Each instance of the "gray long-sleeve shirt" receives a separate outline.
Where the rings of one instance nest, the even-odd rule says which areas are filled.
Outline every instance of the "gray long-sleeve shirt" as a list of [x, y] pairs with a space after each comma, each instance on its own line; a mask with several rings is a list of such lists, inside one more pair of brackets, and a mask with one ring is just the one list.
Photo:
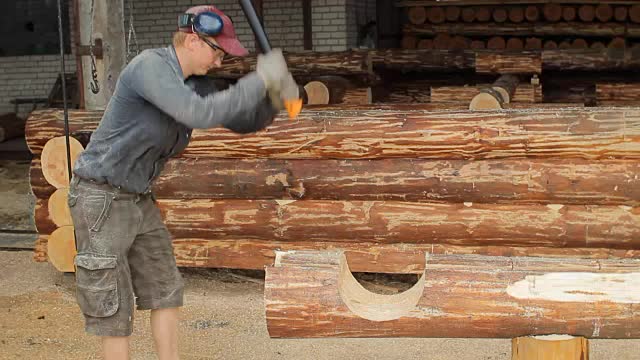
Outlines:
[[173, 45], [166, 48], [145, 50], [131, 61], [121, 72], [113, 95], [108, 104], [102, 119], [85, 150], [76, 161], [74, 167], [74, 175], [101, 183], [106, 183], [130, 192], [141, 193], [147, 192], [162, 170], [168, 158], [182, 151], [189, 143], [192, 129], [199, 128], [225, 127], [241, 133], [256, 131], [269, 124], [277, 112], [268, 99], [263, 81], [256, 73], [249, 74], [225, 91], [216, 92], [211, 83], [204, 78], [191, 77], [185, 81]]

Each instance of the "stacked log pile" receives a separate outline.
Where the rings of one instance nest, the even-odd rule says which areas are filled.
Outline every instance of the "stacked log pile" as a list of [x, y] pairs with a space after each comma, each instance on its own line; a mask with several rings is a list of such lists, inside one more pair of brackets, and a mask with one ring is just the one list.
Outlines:
[[[579, 103], [589, 106], [625, 106], [638, 104], [640, 100], [631, 89], [630, 94], [614, 99], [612, 94], [621, 94], [611, 88], [629, 88], [640, 79], [629, 78], [631, 65], [640, 55], [640, 4], [630, 1], [529, 0], [501, 1], [466, 1], [460, 0], [438, 1], [399, 0], [396, 4], [404, 13], [402, 48], [420, 51], [425, 50], [457, 54], [459, 58], [475, 55], [475, 63], [467, 67], [473, 69], [478, 73], [517, 74], [521, 75], [520, 84], [529, 83], [526, 75], [537, 74], [541, 103]], [[584, 82], [582, 77], [591, 77], [594, 73], [614, 72], [614, 79], [607, 80], [594, 78], [586, 87], [576, 85]], [[482, 85], [468, 75], [467, 90], [473, 87], [487, 89], [486, 85]], [[514, 69], [499, 58], [506, 53], [519, 68]], [[495, 97], [487, 103], [492, 103], [494, 108], [503, 103], [502, 99]], [[458, 69], [450, 65], [451, 70], [458, 71], [465, 60], [457, 60]], [[522, 66], [537, 61], [539, 65], [527, 69]], [[423, 66], [417, 66], [414, 71], [425, 70]], [[387, 101], [395, 101], [397, 97], [389, 96]], [[413, 89], [399, 92], [417, 92]], [[474, 104], [470, 104], [470, 109], [474, 109]], [[580, 73], [567, 73], [576, 70]], [[437, 97], [429, 100], [439, 101]]]
[[406, 23], [403, 29], [404, 37], [402, 44], [404, 48], [439, 49], [493, 49], [528, 50], [549, 49], [622, 48], [636, 45], [636, 38], [640, 37], [640, 5], [625, 4], [613, 1], [604, 1], [596, 3], [581, 2], [552, 2], [544, 3], [533, 1], [504, 2], [450, 1], [441, 2], [431, 1], [399, 1], [398, 5], [406, 8]]
[[[512, 337], [555, 332], [594, 337], [638, 337], [635, 328], [640, 316], [627, 305], [635, 293], [623, 298], [600, 284], [607, 279], [620, 288], [633, 288], [640, 257], [640, 165], [640, 110], [635, 108], [472, 111], [458, 109], [433, 111], [423, 106], [371, 106], [304, 110], [296, 121], [279, 117], [266, 131], [244, 136], [222, 129], [195, 130], [192, 142], [182, 154], [170, 160], [154, 188], [164, 220], [173, 236], [178, 266], [268, 269], [265, 293], [268, 327], [272, 336], [447, 336]], [[35, 218], [40, 237], [35, 252], [36, 259], [70, 263], [74, 249], [68, 246], [73, 229], [60, 223], [61, 212], [54, 210], [62, 185], [46, 174], [60, 168], [47, 152], [63, 133], [62, 110], [33, 111], [27, 122], [27, 142], [34, 155], [30, 179], [37, 202]], [[354, 280], [350, 271], [430, 274], [396, 299], [375, 299]], [[70, 133], [81, 143], [85, 143], [100, 119], [102, 112], [70, 111]], [[566, 289], [558, 295], [542, 287], [530, 290], [532, 276], [539, 286], [553, 280], [553, 289]], [[530, 316], [531, 307], [542, 309], [543, 316]], [[475, 306], [459, 298], [475, 298]]]
[[[640, 112], [634, 109], [606, 110], [565, 109], [476, 113], [457, 110], [447, 111], [350, 109], [352, 110], [306, 111], [295, 122], [279, 120], [269, 130], [252, 135], [250, 141], [223, 129], [196, 131], [189, 147], [177, 158], [170, 161], [155, 188], [166, 221], [178, 245], [181, 264], [200, 264], [204, 266], [247, 266], [233, 263], [239, 252], [257, 253], [293, 246], [337, 246], [356, 243], [393, 248], [394, 244], [412, 244], [418, 248], [427, 244], [481, 246], [523, 246], [636, 249], [640, 231], [636, 208], [638, 173]], [[44, 239], [56, 228], [47, 211], [49, 199], [56, 189], [44, 178], [40, 155], [47, 141], [64, 133], [60, 112], [50, 110], [33, 112], [28, 121], [27, 142], [34, 155], [30, 180], [37, 199], [36, 225]], [[75, 111], [71, 113], [71, 133], [81, 140], [96, 127], [100, 112]], [[263, 266], [264, 255], [250, 266]]]

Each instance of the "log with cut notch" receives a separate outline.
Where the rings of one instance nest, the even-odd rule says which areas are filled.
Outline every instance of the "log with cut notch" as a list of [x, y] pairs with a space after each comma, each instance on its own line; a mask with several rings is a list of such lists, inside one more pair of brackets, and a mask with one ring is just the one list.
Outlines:
[[391, 295], [383, 295], [370, 292], [357, 282], [342, 251], [294, 251], [277, 253], [274, 265], [266, 268], [265, 301], [267, 327], [271, 337], [386, 337], [390, 334], [397, 337], [452, 337], [511, 338], [520, 336], [552, 334], [570, 334], [592, 338], [640, 338], [640, 312], [634, 306], [640, 299], [638, 283], [640, 264], [632, 260], [591, 260], [566, 257], [562, 259], [465, 255], [427, 255], [425, 271], [412, 288], [402, 293]]
[[[341, 249], [345, 251], [351, 270], [361, 272], [406, 273], [423, 273], [425, 263], [425, 254], [470, 254], [500, 256], [527, 256], [564, 258], [568, 257], [596, 259], [640, 259], [640, 251], [622, 250], [599, 248], [594, 249], [568, 248], [485, 246], [481, 247], [426, 244], [379, 244], [367, 242], [284, 242], [271, 239], [174, 239], [173, 244], [177, 265], [187, 267], [202, 267], [264, 270], [264, 267], [274, 265], [276, 251]], [[34, 247], [34, 260], [40, 262], [47, 261], [47, 242], [50, 235], [40, 235]]]

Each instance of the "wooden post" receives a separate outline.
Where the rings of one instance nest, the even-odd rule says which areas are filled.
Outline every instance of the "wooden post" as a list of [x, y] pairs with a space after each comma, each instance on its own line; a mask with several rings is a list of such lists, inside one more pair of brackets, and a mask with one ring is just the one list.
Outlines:
[[312, 9], [311, 0], [302, 0], [303, 16], [303, 29], [304, 35], [303, 33], [304, 43], [304, 50], [313, 50], [312, 29]]
[[80, 40], [82, 45], [89, 45], [91, 33], [95, 44], [95, 39], [101, 39], [103, 47], [102, 51], [103, 59], [96, 59], [96, 63], [99, 91], [96, 95], [91, 91], [92, 76], [90, 56], [83, 56], [82, 61], [83, 74], [82, 74], [85, 103], [85, 108], [94, 110], [105, 109], [108, 102], [114, 92], [116, 83], [120, 73], [126, 63], [126, 48], [125, 41], [123, 0], [103, 1], [94, 1], [92, 14], [90, 0], [79, 0], [79, 18]]
[[575, 337], [567, 335], [548, 335], [546, 336], [520, 337], [512, 339], [512, 360], [539, 360], [543, 359], [566, 360], [589, 360], [589, 350], [588, 339], [581, 337]]

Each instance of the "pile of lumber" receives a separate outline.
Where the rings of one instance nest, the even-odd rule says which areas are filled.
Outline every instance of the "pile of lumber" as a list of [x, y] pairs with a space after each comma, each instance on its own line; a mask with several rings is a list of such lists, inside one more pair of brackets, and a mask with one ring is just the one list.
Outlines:
[[[590, 337], [636, 337], [640, 314], [628, 306], [636, 301], [640, 253], [640, 164], [640, 111], [636, 108], [587, 109], [574, 108], [480, 111], [454, 109], [433, 111], [426, 106], [388, 105], [304, 110], [296, 121], [279, 117], [269, 129], [247, 137], [222, 129], [195, 130], [192, 142], [182, 154], [170, 160], [154, 188], [163, 217], [173, 237], [178, 266], [267, 269], [265, 296], [268, 326], [271, 336], [431, 336], [510, 337], [561, 332]], [[35, 251], [35, 258], [71, 272], [73, 230], [60, 204], [64, 204], [66, 144], [63, 137], [62, 110], [33, 111], [27, 122], [26, 138], [33, 155], [31, 183], [37, 202], [35, 218], [40, 236]], [[350, 272], [422, 273], [422, 278], [409, 291], [388, 297], [367, 292]], [[87, 140], [101, 118], [101, 112], [72, 110], [69, 114], [75, 154]]]
[[[633, 73], [640, 68], [640, 49], [576, 49], [526, 50], [520, 51], [481, 49], [459, 50], [379, 49], [375, 50], [353, 50], [338, 52], [303, 52], [287, 54], [288, 64], [301, 87], [301, 92], [306, 105], [323, 105], [358, 106], [374, 103], [432, 103], [444, 109], [454, 102], [474, 110], [471, 104], [473, 98], [503, 81], [500, 77], [506, 75], [517, 76], [514, 93], [508, 99], [495, 96], [493, 102], [495, 109], [530, 107], [535, 103], [537, 108], [541, 104], [572, 103], [578, 105], [619, 105], [626, 106], [638, 104], [640, 100], [636, 95], [639, 81]], [[233, 59], [210, 75], [224, 87], [255, 68], [255, 57], [250, 56], [242, 59]], [[310, 60], [318, 58], [319, 62], [315, 63]]]
[[404, 35], [402, 43], [404, 48], [436, 49], [507, 49], [514, 50], [531, 49], [582, 49], [623, 48], [627, 46], [638, 46], [635, 39], [640, 37], [640, 5], [621, 4], [615, 1], [561, 3], [557, 2], [542, 3], [534, 1], [520, 1], [508, 5], [503, 2], [489, 2], [479, 3], [475, 1], [400, 1], [397, 5], [406, 8], [406, 23], [403, 29]]

